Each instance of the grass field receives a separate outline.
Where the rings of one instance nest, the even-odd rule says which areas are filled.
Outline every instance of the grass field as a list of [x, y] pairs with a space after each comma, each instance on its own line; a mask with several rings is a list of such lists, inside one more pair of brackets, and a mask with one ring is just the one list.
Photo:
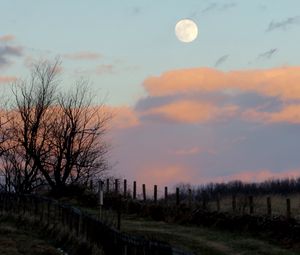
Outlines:
[[[292, 249], [273, 242], [264, 237], [263, 233], [255, 237], [247, 233], [230, 232], [213, 228], [209, 228], [198, 226], [188, 226], [176, 224], [172, 224], [143, 218], [134, 215], [122, 214], [121, 231], [145, 237], [148, 239], [160, 240], [165, 241], [175, 246], [184, 250], [193, 252], [197, 255], [262, 255], [295, 255], [300, 254], [300, 246]], [[88, 213], [97, 214], [97, 211], [90, 209]]]
[[157, 239], [169, 242], [173, 245], [200, 255], [254, 255], [252, 254], [261, 255], [294, 255], [299, 254], [300, 250], [294, 251], [280, 247], [265, 240], [261, 240], [261, 238], [255, 238], [245, 233], [234, 233], [208, 228], [201, 227], [185, 226], [174, 224], [169, 224], [162, 222], [157, 222], [144, 219], [139, 219], [134, 216], [129, 216], [123, 215], [122, 228], [121, 226], [122, 231], [139, 235], [144, 236], [150, 239]]
[[3, 255], [63, 255], [64, 253], [60, 251], [52, 245], [47, 241], [40, 238], [36, 232], [32, 231], [27, 231], [16, 226], [13, 222], [9, 221], [0, 221], [0, 254]]
[[[300, 220], [300, 194], [291, 194], [286, 196], [280, 195], [275, 195], [269, 194], [271, 195], [262, 195], [253, 197], [254, 209], [254, 214], [267, 214], [267, 197], [271, 197], [272, 211], [272, 215], [286, 215], [286, 199], [289, 198], [291, 202], [291, 215], [295, 218]], [[237, 211], [242, 211], [244, 207], [245, 212], [249, 212], [248, 197], [249, 196], [237, 195], [236, 200]], [[222, 197], [220, 201], [220, 207], [221, 211], [228, 212], [232, 211], [232, 196], [228, 196], [226, 197]], [[208, 210], [217, 210], [217, 201], [209, 201], [208, 204]]]

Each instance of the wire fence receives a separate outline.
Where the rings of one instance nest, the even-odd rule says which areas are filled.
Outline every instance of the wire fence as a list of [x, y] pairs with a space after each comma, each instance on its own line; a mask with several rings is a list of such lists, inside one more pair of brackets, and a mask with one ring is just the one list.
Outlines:
[[33, 217], [35, 220], [48, 225], [54, 225], [63, 228], [76, 237], [97, 245], [107, 254], [124, 255], [134, 255], [138, 254], [149, 255], [192, 255], [192, 254], [173, 247], [167, 243], [150, 240], [124, 233], [106, 223], [103, 216], [101, 220], [67, 204], [63, 204], [55, 200], [48, 198], [35, 195], [24, 195], [12, 193], [0, 193], [0, 214], [8, 213], [14, 215], [26, 217], [27, 216]]

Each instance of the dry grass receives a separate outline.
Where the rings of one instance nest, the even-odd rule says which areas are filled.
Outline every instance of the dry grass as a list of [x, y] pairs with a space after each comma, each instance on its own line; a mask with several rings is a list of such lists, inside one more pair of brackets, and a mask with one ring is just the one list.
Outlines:
[[[291, 202], [291, 212], [292, 216], [300, 220], [300, 194], [293, 194], [288, 196], [278, 195], [267, 195], [255, 196], [253, 197], [254, 205], [254, 214], [267, 214], [267, 196], [271, 197], [272, 209], [272, 215], [286, 215], [286, 199], [289, 198]], [[249, 211], [248, 196], [238, 195], [236, 197], [237, 212], [243, 212], [243, 209], [247, 214]], [[220, 205], [221, 211], [228, 212], [232, 211], [232, 196], [229, 196], [221, 198]], [[211, 210], [217, 210], [217, 205], [216, 201], [210, 201], [208, 204], [208, 208]]]
[[3, 255], [60, 255], [64, 254], [61, 252], [52, 245], [46, 241], [38, 237], [36, 233], [18, 229], [18, 228], [11, 223], [5, 222], [0, 222], [0, 254]]
[[188, 250], [200, 255], [281, 255], [294, 255], [299, 254], [300, 251], [294, 251], [283, 248], [279, 246], [243, 233], [235, 233], [208, 228], [201, 227], [185, 226], [174, 224], [169, 224], [162, 222], [151, 221], [128, 216], [123, 218], [122, 225], [122, 231], [143, 236], [147, 238], [166, 241], [175, 246], [183, 249]]

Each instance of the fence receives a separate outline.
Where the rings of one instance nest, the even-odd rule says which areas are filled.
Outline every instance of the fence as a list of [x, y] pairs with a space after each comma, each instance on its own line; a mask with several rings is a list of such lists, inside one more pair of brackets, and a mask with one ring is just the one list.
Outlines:
[[60, 226], [76, 237], [97, 245], [104, 250], [105, 254], [128, 255], [135, 254], [152, 255], [192, 255], [191, 253], [187, 253], [173, 247], [166, 243], [149, 240], [124, 233], [106, 224], [98, 219], [87, 214], [76, 208], [58, 202], [48, 198], [31, 195], [21, 195], [10, 193], [0, 193], [0, 213], [3, 214], [4, 212], [16, 215], [30, 216], [37, 220], [46, 224]]
[[[144, 184], [139, 185], [141, 194], [138, 193], [138, 186], [136, 181], [133, 181], [131, 188], [127, 180], [114, 179], [114, 180], [107, 179], [102, 181], [103, 185], [104, 194], [119, 194], [125, 198], [129, 198], [155, 204], [159, 203], [176, 205], [185, 204], [192, 208], [197, 208], [201, 207], [207, 210], [221, 212], [229, 212], [247, 214], [260, 214], [272, 216], [273, 215], [283, 215], [289, 218], [294, 217], [300, 219], [300, 198], [299, 194], [295, 195], [292, 198], [284, 196], [275, 195], [272, 197], [268, 195], [253, 196], [251, 195], [234, 194], [231, 196], [221, 196], [221, 194], [211, 197], [207, 194], [200, 194], [190, 188], [181, 189], [177, 186], [174, 193], [168, 192], [168, 187], [164, 187], [161, 191], [156, 184], [150, 189]], [[91, 187], [93, 190], [93, 185], [91, 182]]]

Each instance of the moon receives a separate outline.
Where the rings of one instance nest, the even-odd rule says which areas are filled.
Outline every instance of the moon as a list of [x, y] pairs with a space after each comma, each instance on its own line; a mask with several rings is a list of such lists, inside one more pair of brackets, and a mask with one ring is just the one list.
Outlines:
[[196, 24], [193, 20], [189, 19], [183, 19], [179, 21], [178, 21], [175, 27], [175, 34], [180, 41], [187, 43], [189, 43], [193, 41], [197, 38], [198, 34], [198, 28]]

